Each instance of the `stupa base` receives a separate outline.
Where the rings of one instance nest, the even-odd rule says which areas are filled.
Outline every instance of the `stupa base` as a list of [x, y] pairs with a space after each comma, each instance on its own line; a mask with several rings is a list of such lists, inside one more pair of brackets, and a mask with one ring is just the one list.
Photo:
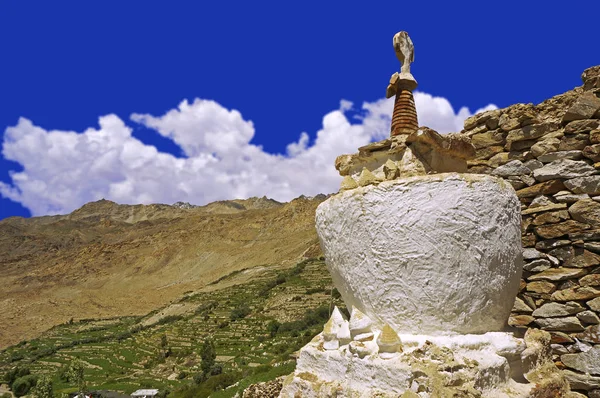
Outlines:
[[336, 349], [325, 350], [323, 334], [318, 335], [300, 351], [295, 372], [285, 380], [280, 396], [293, 398], [328, 397], [348, 398], [385, 397], [421, 398], [452, 397], [496, 397], [501, 398], [532, 397], [536, 389], [551, 388], [562, 393], [565, 398], [570, 394], [568, 386], [553, 363], [548, 364], [536, 357], [536, 366], [546, 366], [544, 379], [529, 383], [523, 375], [524, 369], [529, 375], [533, 370], [526, 351], [527, 347], [523, 339], [515, 338], [511, 333], [495, 332], [478, 335], [432, 336], [418, 335], [400, 335], [402, 342], [402, 352], [392, 353], [379, 353], [376, 343], [377, 331], [373, 340], [360, 342], [353, 341]]

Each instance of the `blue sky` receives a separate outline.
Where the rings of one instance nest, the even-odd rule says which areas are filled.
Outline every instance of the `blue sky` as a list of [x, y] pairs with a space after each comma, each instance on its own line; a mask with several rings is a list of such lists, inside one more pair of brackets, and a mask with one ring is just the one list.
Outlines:
[[85, 1], [7, 1], [0, 3], [0, 144], [0, 217], [64, 213], [102, 197], [122, 203], [172, 203], [179, 200], [202, 204], [215, 200], [264, 195], [285, 201], [299, 195], [334, 192], [339, 182], [333, 166], [335, 155], [352, 152], [361, 144], [385, 137], [390, 107], [383, 99], [389, 76], [400, 68], [391, 44], [396, 31], [408, 30], [416, 48], [412, 71], [419, 83], [416, 98], [420, 121], [443, 132], [458, 131], [463, 118], [491, 104], [502, 107], [518, 102], [538, 102], [582, 84], [579, 76], [586, 67], [600, 64], [599, 34], [591, 16], [598, 15], [600, 8], [598, 1], [558, 2], [328, 2], [305, 1], [299, 2]]

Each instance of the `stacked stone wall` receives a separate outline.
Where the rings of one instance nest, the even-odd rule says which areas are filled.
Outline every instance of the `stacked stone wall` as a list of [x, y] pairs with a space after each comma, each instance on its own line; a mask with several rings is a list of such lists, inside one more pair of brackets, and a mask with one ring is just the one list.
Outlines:
[[522, 239], [524, 250], [524, 269], [519, 293], [508, 324], [519, 329], [536, 328], [546, 330], [552, 334], [553, 358], [558, 366], [563, 369], [573, 388], [591, 397], [600, 397], [600, 65], [587, 70], [582, 74], [583, 86], [548, 100], [538, 105], [520, 104], [479, 114], [466, 120], [462, 134], [470, 138], [476, 149], [476, 159], [469, 162], [469, 172], [489, 174], [504, 178], [514, 187], [522, 204]]

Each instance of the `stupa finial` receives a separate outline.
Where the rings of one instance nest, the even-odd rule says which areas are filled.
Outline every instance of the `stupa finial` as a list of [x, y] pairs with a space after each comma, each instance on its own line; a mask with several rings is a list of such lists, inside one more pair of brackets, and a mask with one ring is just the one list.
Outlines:
[[410, 65], [414, 60], [414, 46], [407, 32], [400, 30], [393, 38], [393, 44], [396, 55], [401, 64], [401, 69], [400, 73], [397, 72], [392, 75], [386, 91], [386, 97], [389, 98], [395, 95], [395, 103], [392, 118], [391, 137], [403, 134], [411, 134], [417, 131], [418, 127], [418, 120], [412, 92], [417, 86], [417, 82], [410, 72]]

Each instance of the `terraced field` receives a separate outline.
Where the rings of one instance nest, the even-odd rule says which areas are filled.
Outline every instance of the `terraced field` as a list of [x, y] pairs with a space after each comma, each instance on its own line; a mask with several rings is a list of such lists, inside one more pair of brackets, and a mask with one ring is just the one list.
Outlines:
[[129, 317], [99, 320], [79, 320], [55, 327], [39, 338], [10, 347], [0, 353], [0, 374], [17, 365], [29, 367], [33, 375], [48, 374], [52, 376], [56, 393], [73, 392], [77, 387], [68, 383], [62, 374], [75, 358], [79, 358], [85, 366], [85, 378], [89, 390], [108, 390], [129, 393], [139, 388], [155, 388], [172, 390], [193, 385], [193, 376], [200, 373], [200, 349], [206, 338], [214, 342], [217, 356], [216, 361], [223, 369], [223, 373], [231, 373], [240, 384], [214, 395], [221, 397], [232, 396], [250, 382], [266, 380], [292, 371], [294, 364], [293, 353], [320, 331], [332, 303], [340, 306], [339, 297], [333, 292], [330, 278], [321, 259], [310, 259], [286, 269], [278, 265], [263, 266], [236, 272], [197, 292], [190, 292], [176, 302], [142, 317]]

